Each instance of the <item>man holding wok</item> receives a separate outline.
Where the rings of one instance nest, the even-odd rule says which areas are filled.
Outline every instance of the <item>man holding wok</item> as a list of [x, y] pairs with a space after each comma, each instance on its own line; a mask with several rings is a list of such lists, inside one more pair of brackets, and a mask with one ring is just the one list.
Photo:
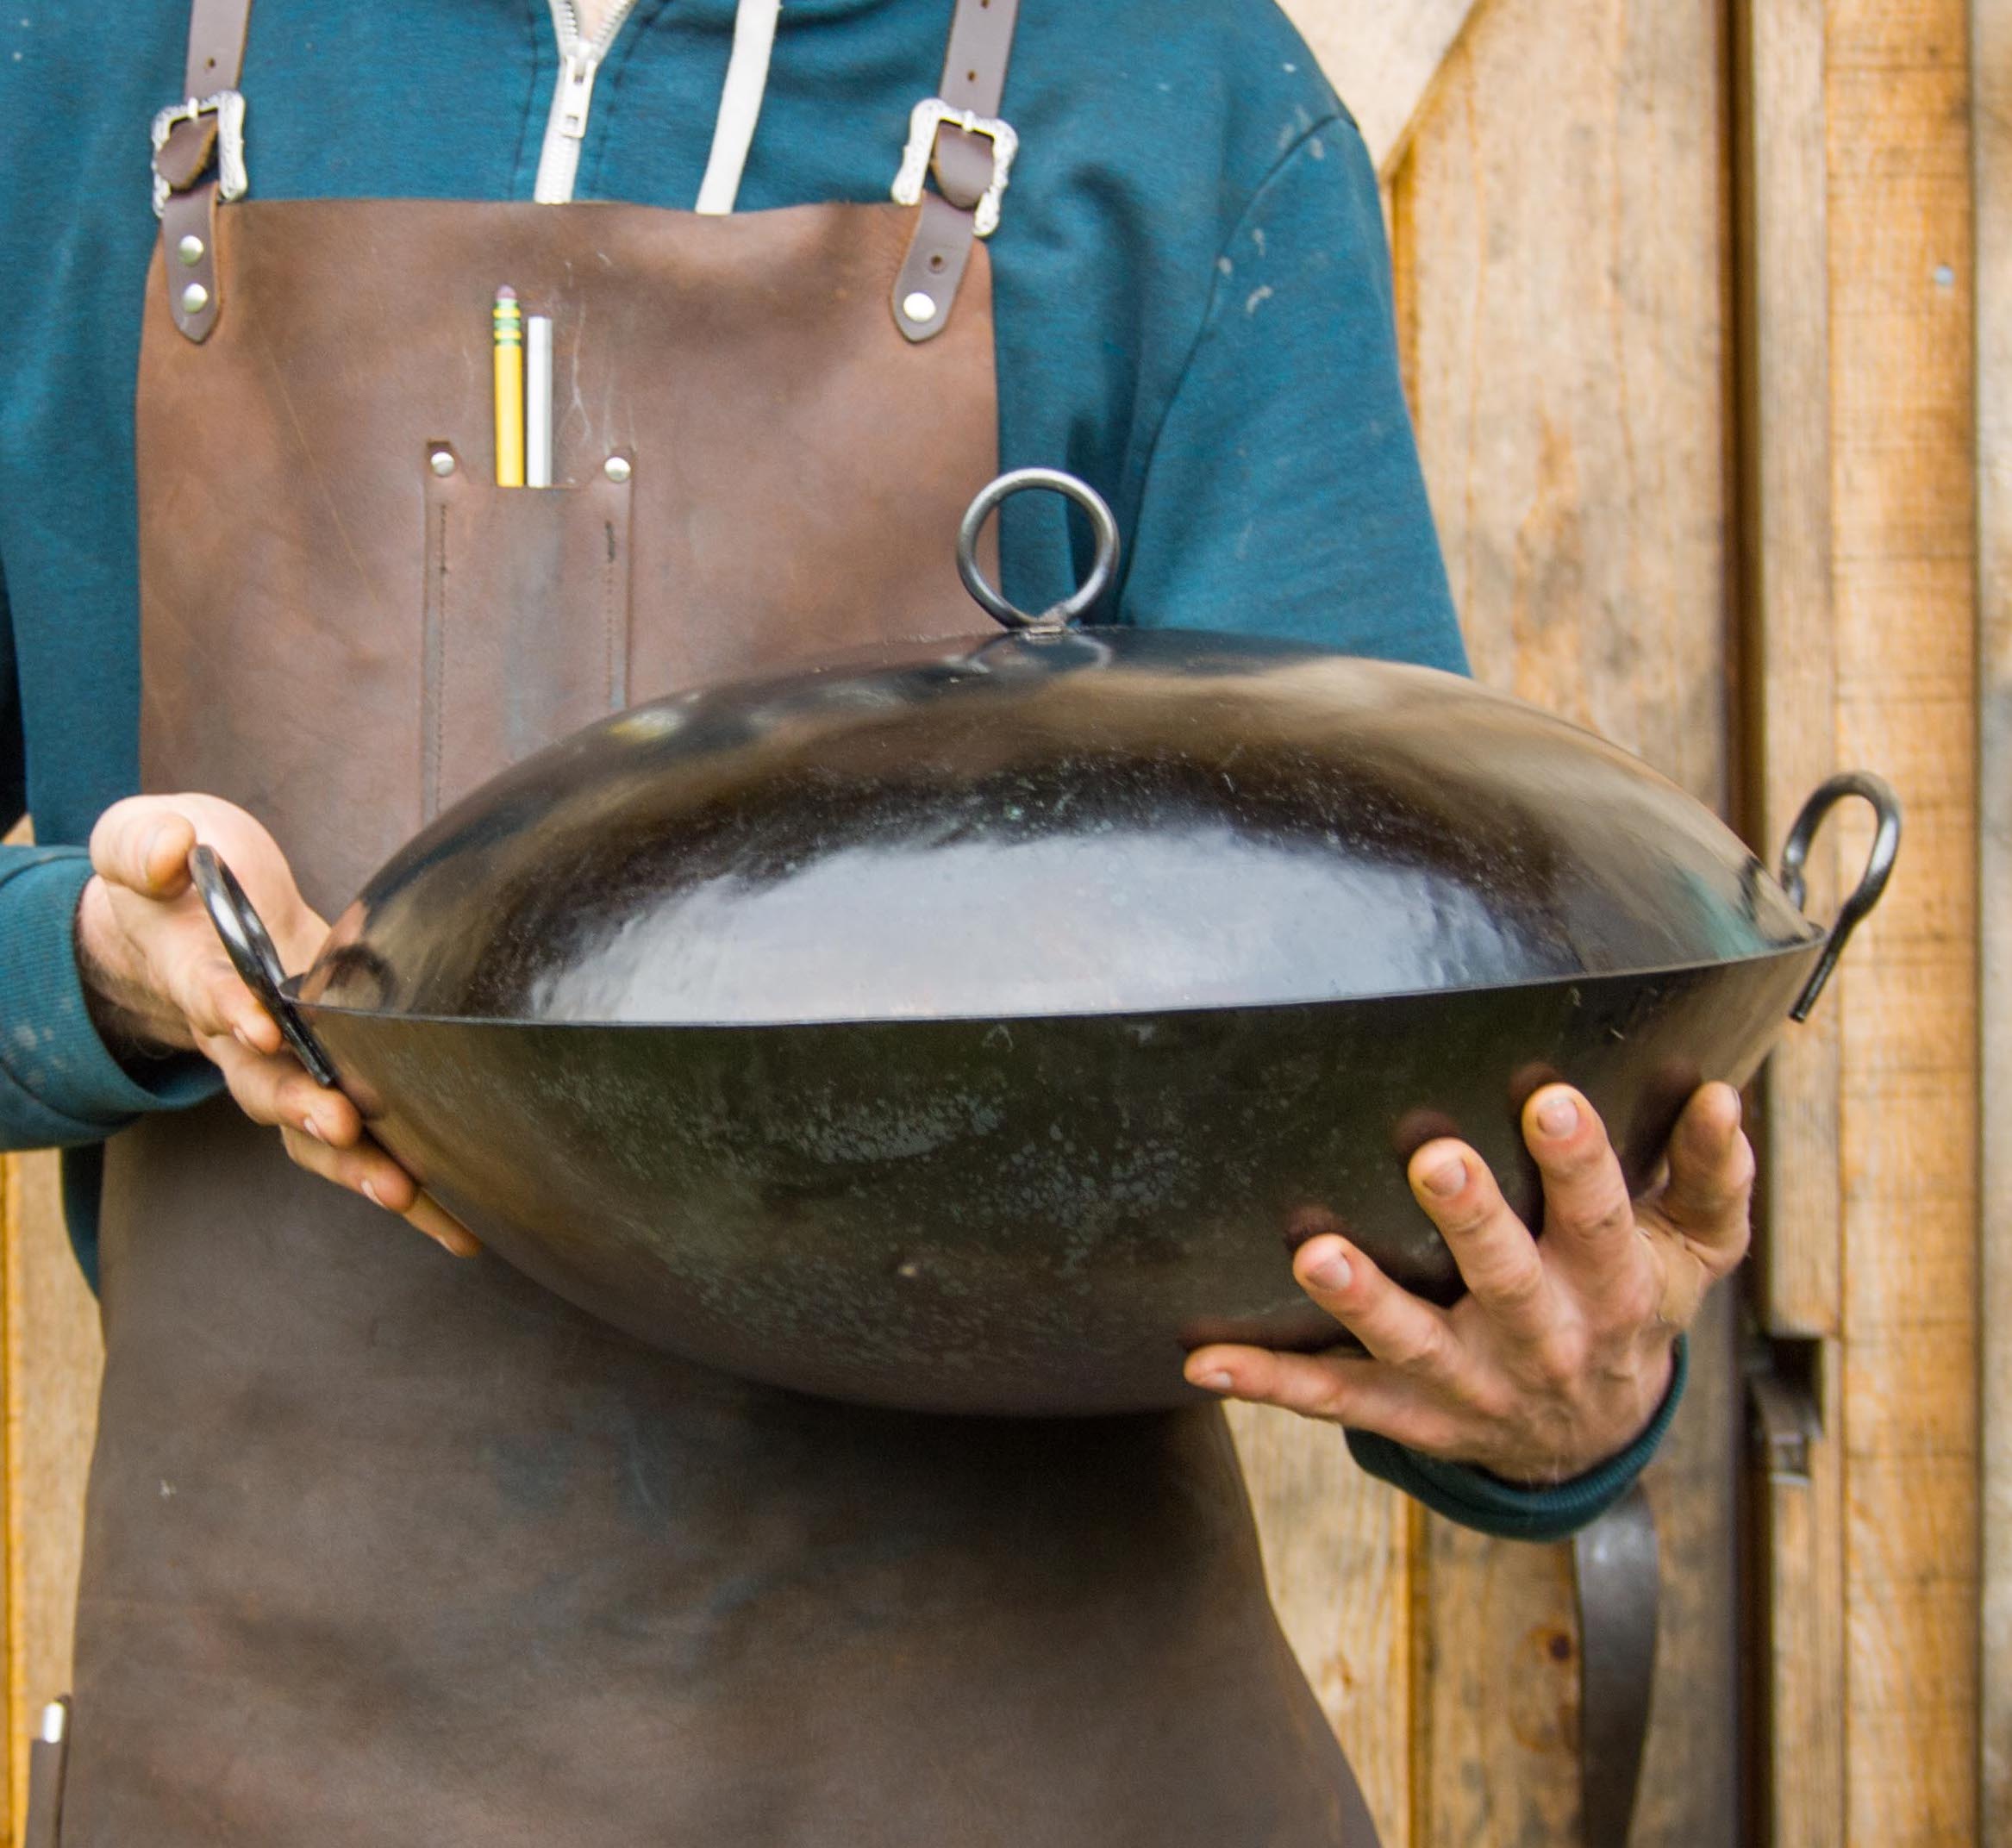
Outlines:
[[[103, 1295], [108, 1364], [90, 1500], [61, 1839], [66, 1848], [267, 1843], [1185, 1844], [1369, 1842], [1361, 1801], [1271, 1617], [1234, 1463], [1216, 1409], [1055, 1423], [932, 1419], [857, 1409], [756, 1387], [640, 1347], [493, 1262], [366, 1134], [354, 1104], [310, 1079], [225, 958], [186, 871], [199, 841], [234, 868], [297, 970], [364, 877], [444, 803], [597, 710], [883, 636], [828, 627], [829, 609], [952, 612], [940, 571], [959, 511], [1002, 465], [1066, 465], [1112, 502], [1129, 545], [1115, 621], [1277, 634], [1446, 667], [1463, 660], [1398, 384], [1377, 189], [1359, 136], [1287, 24], [1261, 0], [1070, 8], [1034, 0], [706, 1], [306, 6], [302, 0], [155, 0], [20, 25], [1, 64], [9, 271], [31, 291], [0, 372], [0, 798], [34, 819], [37, 845], [0, 849], [0, 1140], [64, 1147], [71, 1229]], [[1547, 1084], [1522, 1114], [1546, 1200], [1539, 1240], [1472, 1149], [1441, 1138], [1411, 1156], [1411, 1189], [1453, 1252], [1468, 1294], [1444, 1310], [1400, 1289], [1339, 1232], [1305, 1240], [1294, 1274], [1367, 1357], [1206, 1346], [1187, 1361], [1196, 1387], [1342, 1424], [1360, 1460], [1458, 1520], [1532, 1539], [1569, 1533], [1619, 1495], [1652, 1453], [1682, 1388], [1682, 1328], [1746, 1248], [1751, 1162], [1733, 1091], [1709, 1085], [1683, 1113], [1656, 1192], [1635, 1202], [1584, 1098]], [[492, 306], [506, 283], [558, 330], [551, 488], [520, 486], [490, 446]], [[1000, 540], [1007, 594], [1040, 609], [1076, 575], [1060, 510], [1019, 506]], [[578, 705], [584, 646], [621, 656]]]

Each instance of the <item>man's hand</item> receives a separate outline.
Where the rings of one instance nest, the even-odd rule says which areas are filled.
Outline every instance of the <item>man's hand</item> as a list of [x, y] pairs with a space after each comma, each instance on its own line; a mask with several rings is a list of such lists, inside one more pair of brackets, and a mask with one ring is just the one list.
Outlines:
[[1546, 1216], [1540, 1241], [1509, 1210], [1484, 1163], [1466, 1144], [1444, 1138], [1418, 1150], [1408, 1169], [1413, 1191], [1450, 1246], [1469, 1293], [1447, 1311], [1391, 1283], [1356, 1246], [1329, 1231], [1310, 1237], [1296, 1253], [1295, 1275], [1309, 1296], [1359, 1338], [1370, 1356], [1297, 1355], [1219, 1344], [1196, 1351], [1185, 1364], [1189, 1381], [1216, 1392], [1370, 1430], [1440, 1458], [1479, 1465], [1510, 1481], [1550, 1484], [1566, 1480], [1627, 1447], [1648, 1425], [1670, 1386], [1674, 1336], [1691, 1321], [1708, 1288], [1737, 1265], [1747, 1248], [1753, 1157], [1741, 1129], [1739, 1096], [1720, 1083], [1695, 1093], [1670, 1139], [1666, 1180], [1641, 1202], [1633, 1202], [1601, 1121], [1583, 1096], [1565, 1085], [1546, 1086], [1527, 1103], [1523, 1135], [1542, 1175]]
[[283, 852], [266, 829], [246, 811], [217, 798], [194, 794], [124, 800], [105, 811], [91, 837], [93, 877], [84, 888], [76, 922], [78, 958], [95, 1020], [113, 1050], [128, 1057], [158, 1057], [193, 1049], [219, 1067], [235, 1101], [255, 1121], [279, 1126], [289, 1156], [299, 1164], [404, 1217], [452, 1252], [466, 1256], [480, 1247], [366, 1133], [358, 1111], [346, 1096], [319, 1086], [286, 1049], [277, 1025], [235, 972], [188, 875], [187, 857], [198, 840], [212, 846], [235, 873], [268, 927], [285, 967], [305, 967], [328, 935], [328, 925], [303, 900]]

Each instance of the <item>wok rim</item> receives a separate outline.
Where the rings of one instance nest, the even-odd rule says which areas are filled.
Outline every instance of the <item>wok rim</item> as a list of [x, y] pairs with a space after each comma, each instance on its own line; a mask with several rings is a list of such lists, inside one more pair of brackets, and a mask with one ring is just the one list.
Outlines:
[[306, 1016], [420, 1025], [603, 1033], [731, 1032], [765, 1033], [877, 1027], [1009, 1027], [1085, 1022], [1143, 1023], [1179, 1017], [1296, 1012], [1372, 1002], [1382, 1003], [1568, 987], [1582, 983], [1653, 980], [1784, 961], [1820, 951], [1831, 933], [1804, 919], [1809, 935], [1801, 942], [1750, 955], [1680, 962], [1634, 970], [1586, 971], [1515, 981], [1382, 991], [1373, 994], [1053, 1013], [840, 1015], [783, 1020], [584, 1021], [492, 1015], [460, 1015], [351, 1007], [302, 998], [298, 987], [313, 971], [287, 978], [281, 990], [286, 1000]]

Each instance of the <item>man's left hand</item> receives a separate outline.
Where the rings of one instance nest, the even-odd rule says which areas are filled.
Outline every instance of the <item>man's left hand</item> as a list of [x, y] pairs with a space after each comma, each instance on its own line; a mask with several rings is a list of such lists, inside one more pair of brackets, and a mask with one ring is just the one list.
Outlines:
[[1666, 1179], [1641, 1202], [1633, 1202], [1601, 1121], [1581, 1094], [1564, 1084], [1544, 1087], [1527, 1102], [1522, 1133], [1543, 1179], [1544, 1236], [1536, 1239], [1508, 1206], [1484, 1161], [1464, 1142], [1441, 1138], [1418, 1150], [1408, 1167], [1411, 1189], [1450, 1246], [1468, 1294], [1445, 1310], [1395, 1284], [1354, 1245], [1330, 1231], [1309, 1238], [1295, 1255], [1295, 1276], [1309, 1296], [1360, 1340], [1368, 1356], [1292, 1354], [1222, 1344], [1196, 1350], [1185, 1364], [1188, 1380], [1218, 1393], [1372, 1431], [1434, 1457], [1478, 1465], [1513, 1482], [1553, 1485], [1625, 1449], [1652, 1420], [1671, 1384], [1673, 1339], [1691, 1321], [1708, 1288], [1735, 1267], [1747, 1249], [1753, 1157], [1740, 1127], [1740, 1100], [1728, 1084], [1710, 1083], [1693, 1095], [1670, 1139]]

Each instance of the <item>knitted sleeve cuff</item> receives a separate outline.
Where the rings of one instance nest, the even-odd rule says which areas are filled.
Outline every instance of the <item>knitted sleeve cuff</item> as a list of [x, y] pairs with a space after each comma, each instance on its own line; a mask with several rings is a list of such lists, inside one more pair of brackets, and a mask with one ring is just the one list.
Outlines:
[[1498, 1537], [1536, 1542], [1559, 1540], [1587, 1525], [1618, 1499], [1646, 1465], [1669, 1427], [1684, 1389], [1688, 1371], [1688, 1345], [1681, 1335], [1674, 1344], [1672, 1378], [1665, 1399], [1646, 1430], [1626, 1449], [1569, 1481], [1540, 1488], [1511, 1483], [1484, 1470], [1425, 1456], [1374, 1433], [1349, 1429], [1346, 1435], [1353, 1458], [1368, 1472], [1396, 1485], [1434, 1511], [1466, 1526]]

